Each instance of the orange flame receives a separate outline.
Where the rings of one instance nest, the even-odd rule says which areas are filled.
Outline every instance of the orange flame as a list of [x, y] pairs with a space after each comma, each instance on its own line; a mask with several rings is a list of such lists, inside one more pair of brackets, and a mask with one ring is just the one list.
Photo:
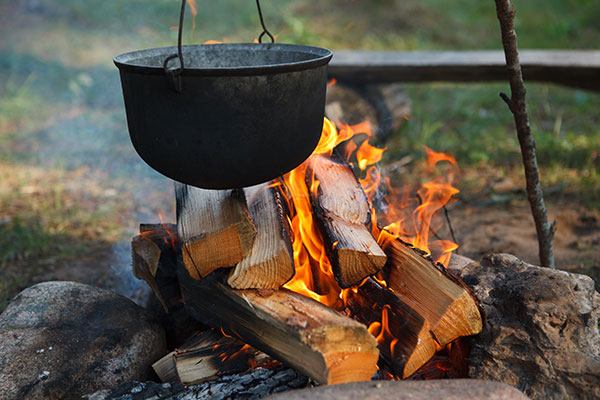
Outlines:
[[[429, 253], [433, 252], [438, 255], [437, 260], [447, 265], [452, 251], [459, 246], [448, 240], [430, 241], [431, 225], [436, 213], [459, 191], [452, 186], [454, 174], [459, 169], [453, 157], [425, 148], [427, 159], [425, 163], [430, 173], [434, 173], [438, 163], [447, 162], [451, 170], [445, 175], [437, 177], [423, 184], [414, 196], [408, 186], [398, 194], [394, 193], [388, 179], [383, 177], [375, 164], [380, 161], [385, 150], [371, 145], [368, 140], [373, 136], [368, 122], [350, 126], [341, 124], [339, 129], [334, 123], [325, 118], [321, 137], [312, 155], [302, 164], [271, 185], [279, 187], [284, 194], [290, 210], [288, 221], [293, 233], [293, 254], [295, 266], [295, 276], [283, 286], [340, 311], [345, 309], [346, 303], [367, 279], [357, 286], [347, 289], [341, 289], [336, 281], [325, 243], [314, 219], [311, 197], [317, 193], [320, 183], [314, 176], [307, 176], [310, 167], [324, 155], [331, 155], [335, 148], [350, 163], [351, 156], [355, 155], [356, 164], [360, 173], [359, 181], [371, 203], [382, 187], [388, 192], [388, 205], [381, 210], [381, 220], [391, 221], [383, 230], [378, 228], [378, 215], [372, 206], [371, 210], [374, 236], [382, 247], [389, 241], [399, 238], [416, 246]], [[395, 337], [389, 327], [390, 305], [382, 304], [380, 321], [373, 321], [367, 329], [393, 357], [399, 338]], [[382, 276], [371, 277], [384, 288], [388, 287]], [[247, 349], [243, 348], [234, 354], [226, 357], [234, 357]], [[360, 139], [358, 135], [366, 135], [366, 139]]]
[[[329, 154], [343, 142], [348, 142], [339, 147], [348, 161], [354, 150], [358, 167], [364, 174], [359, 180], [370, 202], [382, 185], [392, 192], [388, 180], [382, 177], [378, 169], [373, 165], [380, 161], [385, 150], [369, 144], [368, 139], [373, 136], [369, 122], [365, 122], [355, 125], [341, 125], [339, 131], [335, 124], [325, 118], [321, 138], [311, 157], [298, 167], [283, 177], [284, 188], [292, 215], [289, 222], [294, 234], [293, 249], [296, 274], [284, 287], [335, 308], [342, 309], [351, 289], [341, 289], [336, 282], [321, 233], [315, 224], [310, 197], [318, 191], [319, 181], [313, 176], [306, 176], [310, 163], [316, 162], [319, 155]], [[400, 197], [391, 192], [389, 198], [394, 199], [383, 216], [385, 220], [395, 220], [385, 228], [387, 232], [380, 231], [377, 225], [377, 214], [373, 208], [372, 212], [374, 236], [379, 238], [380, 243], [398, 237], [430, 253], [430, 223], [434, 215], [458, 191], [441, 177], [426, 183], [417, 192], [422, 202], [411, 196], [407, 188]], [[448, 241], [434, 241], [431, 245], [440, 256], [437, 261], [447, 263], [453, 250], [458, 247], [455, 243]], [[432, 168], [441, 161], [447, 161], [456, 168], [456, 162], [453, 157], [427, 148], [427, 165]], [[359, 147], [354, 142], [357, 134], [366, 134], [367, 138]]]
[[195, 0], [187, 0], [187, 3], [190, 7], [191, 12], [193, 17], [192, 24], [192, 30], [194, 30], [196, 26], [196, 23], [197, 9]]
[[[175, 250], [179, 247], [179, 237], [174, 228], [169, 226], [165, 223], [163, 218], [162, 213], [158, 212], [158, 215], [160, 222], [161, 227], [160, 228], [148, 230], [140, 233], [141, 236], [150, 236], [158, 234], [160, 236], [162, 236], [163, 241], [165, 245]], [[164, 233], [160, 230], [163, 229]], [[166, 237], [163, 235], [166, 234]]]
[[[331, 265], [328, 259], [321, 235], [314, 223], [312, 207], [310, 203], [309, 190], [305, 180], [306, 171], [311, 158], [284, 176], [284, 182], [289, 193], [288, 198], [295, 213], [291, 221], [291, 226], [294, 233], [293, 252], [296, 272], [293, 278], [283, 286], [289, 289], [314, 299], [324, 304], [338, 309], [341, 291], [334, 277]], [[326, 124], [327, 129], [336, 129], [332, 124]], [[313, 191], [319, 183], [313, 181]]]
[[384, 152], [387, 148], [380, 149], [370, 145], [366, 139], [358, 149], [356, 156], [358, 161], [358, 165], [360, 170], [364, 171], [367, 166], [374, 164], [380, 161]]
[[387, 214], [387, 219], [394, 221], [384, 228], [406, 242], [431, 254], [432, 252], [430, 246], [435, 249], [436, 261], [446, 266], [450, 259], [451, 252], [459, 247], [456, 243], [446, 240], [431, 241], [430, 233], [436, 231], [432, 227], [432, 222], [437, 212], [444, 207], [459, 190], [452, 185], [455, 174], [458, 170], [458, 166], [453, 156], [442, 153], [436, 152], [425, 146], [426, 154], [425, 164], [429, 173], [434, 173], [436, 165], [444, 160], [450, 164], [445, 174], [422, 184], [414, 197], [406, 187], [400, 195], [391, 194], [390, 208]]

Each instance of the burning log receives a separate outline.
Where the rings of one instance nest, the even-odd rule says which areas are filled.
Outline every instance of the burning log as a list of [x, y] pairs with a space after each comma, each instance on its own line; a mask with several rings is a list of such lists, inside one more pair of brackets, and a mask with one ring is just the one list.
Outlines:
[[258, 232], [250, 251], [232, 270], [227, 281], [230, 286], [237, 289], [264, 288], [278, 289], [294, 275], [294, 265], [290, 231], [287, 208], [279, 190], [271, 184], [266, 183], [244, 189], [249, 211]]
[[363, 323], [369, 325], [369, 331], [376, 335], [379, 346], [381, 363], [396, 376], [406, 378], [412, 374], [432, 358], [436, 351], [437, 347], [436, 343], [430, 332], [431, 328], [426, 319], [404, 302], [392, 292], [382, 287], [373, 278], [368, 278], [356, 291], [349, 294], [347, 306], [354, 318]]
[[367, 198], [362, 188], [349, 165], [337, 155], [331, 157], [319, 156], [312, 158], [306, 175], [308, 179], [314, 178], [313, 182], [307, 182], [311, 195], [311, 201], [328, 250], [328, 255], [331, 262], [336, 279], [342, 288], [347, 288], [361, 282], [366, 277], [376, 273], [386, 264], [386, 255], [373, 237], [370, 230], [371, 222], [371, 213]]
[[387, 242], [384, 246], [388, 259], [386, 270], [389, 274], [386, 278], [388, 286], [408, 305], [426, 319], [436, 340], [440, 346], [444, 346], [459, 337], [473, 335], [482, 331], [482, 320], [477, 301], [471, 291], [461, 280], [445, 270], [442, 266], [433, 263], [431, 259], [398, 239]]
[[181, 382], [185, 384], [196, 384], [214, 379], [219, 376], [243, 372], [251, 368], [259, 366], [271, 366], [277, 363], [263, 353], [233, 338], [225, 336], [215, 330], [209, 330], [193, 336], [179, 348], [163, 357], [151, 366], [163, 382]]
[[135, 236], [132, 240], [132, 266], [134, 274], [138, 279], [143, 279], [151, 288], [165, 310], [168, 311], [169, 306], [175, 299], [180, 297], [179, 288], [176, 276], [176, 254], [175, 249], [178, 244], [176, 227], [172, 224], [140, 224], [140, 235]]
[[257, 232], [249, 214], [244, 194], [241, 189], [225, 190], [207, 190], [176, 183], [175, 187], [178, 231], [182, 244], [183, 261], [191, 277], [198, 279], [205, 277], [217, 268], [234, 266], [246, 256], [252, 247]]
[[184, 301], [191, 312], [204, 322], [216, 327], [222, 327], [245, 342], [304, 373], [319, 383], [328, 384], [370, 380], [377, 368], [378, 353], [376, 340], [363, 325], [311, 299], [285, 289], [279, 290], [264, 289], [260, 290], [245, 290], [233, 289], [222, 282], [221, 274], [215, 273], [200, 281], [192, 279], [182, 266], [178, 271]]

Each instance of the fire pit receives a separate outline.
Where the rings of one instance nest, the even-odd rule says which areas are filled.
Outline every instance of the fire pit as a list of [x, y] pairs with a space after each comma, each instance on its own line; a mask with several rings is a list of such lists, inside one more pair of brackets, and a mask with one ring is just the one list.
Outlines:
[[[291, 172], [276, 180], [245, 189], [207, 190], [176, 183], [177, 225], [144, 226], [133, 242], [134, 268], [137, 276], [146, 280], [157, 294], [166, 310], [181, 298], [193, 318], [236, 339], [231, 343], [221, 335], [201, 334], [202, 340], [193, 339], [155, 365], [157, 372], [167, 381], [175, 376], [189, 383], [198, 382], [240, 363], [245, 369], [266, 357], [273, 362], [282, 362], [322, 384], [370, 380], [379, 369], [379, 376], [387, 378], [431, 377], [458, 374], [467, 351], [461, 338], [481, 332], [482, 319], [474, 293], [437, 261], [446, 261], [454, 245], [449, 243], [446, 250], [436, 250], [436, 260], [406, 241], [428, 244], [427, 238], [405, 236], [408, 230], [396, 223], [384, 229], [377, 227], [376, 212], [369, 202], [380, 179], [374, 165], [382, 154], [365, 140], [358, 146], [349, 139], [362, 131], [346, 125], [340, 129], [326, 119], [320, 142], [310, 158]], [[428, 224], [433, 212], [449, 199], [453, 187], [438, 182], [422, 191], [424, 202], [420, 223]], [[356, 165], [365, 177], [359, 181], [347, 160], [354, 154], [357, 158]], [[224, 345], [240, 344], [229, 352], [206, 352], [208, 348]], [[452, 158], [430, 151], [429, 160], [432, 165]], [[429, 232], [426, 225], [417, 228], [416, 233]], [[253, 349], [239, 352], [244, 343]], [[188, 355], [197, 354], [203, 361]], [[202, 368], [187, 367], [202, 364]]]

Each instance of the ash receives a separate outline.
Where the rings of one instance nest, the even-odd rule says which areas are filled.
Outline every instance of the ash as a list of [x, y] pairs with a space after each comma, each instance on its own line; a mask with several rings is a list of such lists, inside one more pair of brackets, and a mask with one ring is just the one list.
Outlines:
[[198, 400], [202, 399], [221, 400], [237, 399], [250, 400], [260, 399], [269, 395], [294, 389], [303, 388], [309, 385], [308, 378], [292, 369], [282, 366], [278, 366], [271, 369], [259, 368], [248, 372], [224, 376], [212, 381], [193, 386], [186, 387], [180, 383], [130, 382], [113, 389], [99, 392], [86, 396], [88, 400], [141, 400], [160, 399], [183, 400]]

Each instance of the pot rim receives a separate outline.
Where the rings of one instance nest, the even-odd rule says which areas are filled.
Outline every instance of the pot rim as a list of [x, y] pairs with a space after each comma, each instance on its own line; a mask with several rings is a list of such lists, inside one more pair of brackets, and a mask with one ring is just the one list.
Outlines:
[[[297, 52], [307, 54], [314, 57], [306, 60], [284, 63], [235, 67], [216, 67], [210, 68], [184, 67], [183, 76], [233, 76], [266, 75], [313, 69], [328, 64], [333, 55], [332, 50], [313, 46], [279, 43], [225, 43], [223, 44], [206, 44], [186, 45], [182, 46], [182, 51], [185, 61], [185, 53], [187, 52], [219, 47], [225, 51], [247, 50], [252, 48], [264, 51], [289, 52]], [[154, 66], [143, 65], [135, 62], [143, 58], [163, 56], [167, 57], [178, 52], [176, 46], [152, 48], [123, 53], [114, 57], [113, 61], [120, 71], [154, 75], [164, 75], [165, 71], [162, 64]]]

